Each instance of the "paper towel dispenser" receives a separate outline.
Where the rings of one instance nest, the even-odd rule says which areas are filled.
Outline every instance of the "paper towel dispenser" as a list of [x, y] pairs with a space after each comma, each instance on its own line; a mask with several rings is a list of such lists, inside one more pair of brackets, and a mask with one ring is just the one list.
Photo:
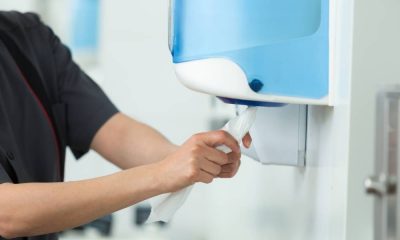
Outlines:
[[329, 0], [172, 0], [170, 14], [170, 47], [176, 72], [179, 79], [184, 85], [194, 90], [217, 96], [225, 102], [245, 105], [272, 106], [282, 103], [332, 105], [330, 82], [330, 4]]

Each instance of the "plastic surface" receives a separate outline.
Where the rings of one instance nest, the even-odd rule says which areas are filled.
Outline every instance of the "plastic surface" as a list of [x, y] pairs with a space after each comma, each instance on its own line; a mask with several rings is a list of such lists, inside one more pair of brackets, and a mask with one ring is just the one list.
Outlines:
[[250, 131], [253, 141], [252, 145], [254, 153], [248, 154], [248, 151], [242, 152], [243, 154], [247, 155], [260, 162], [267, 165], [281, 165], [299, 167], [305, 166], [307, 142], [307, 106], [303, 105], [288, 105], [280, 108], [261, 108], [258, 110], [257, 117]]
[[256, 79], [263, 83], [263, 87], [259, 89], [258, 94], [284, 96], [298, 98], [320, 99], [328, 96], [329, 90], [329, 0], [197, 0], [172, 0], [172, 6], [171, 37], [170, 42], [174, 63], [181, 63], [195, 60], [213, 58], [226, 58], [236, 63], [245, 73], [248, 84]]
[[230, 60], [222, 58], [209, 58], [207, 59], [197, 60], [176, 64], [175, 65], [175, 71], [178, 78], [185, 86], [193, 90], [220, 97], [224, 102], [248, 105], [265, 106], [276, 106], [280, 103], [307, 104], [324, 105], [328, 105], [329, 101], [328, 97], [317, 99], [297, 97], [292, 97], [275, 95], [259, 94], [253, 91], [248, 83], [246, 75], [242, 68], [234, 62]]

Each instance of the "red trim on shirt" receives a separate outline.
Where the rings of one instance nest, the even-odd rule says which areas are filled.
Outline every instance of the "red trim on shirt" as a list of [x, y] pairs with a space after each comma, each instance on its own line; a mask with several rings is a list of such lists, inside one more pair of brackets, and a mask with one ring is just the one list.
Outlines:
[[50, 127], [53, 139], [55, 143], [55, 146], [58, 159], [57, 164], [57, 168], [59, 176], [59, 179], [62, 180], [61, 177], [62, 176], [61, 169], [61, 153], [59, 145], [59, 140], [56, 133], [55, 126], [44, 106], [39, 98], [27, 80], [26, 77], [20, 69], [18, 70], [20, 71], [23, 81], [34, 98], [38, 104], [38, 105], [45, 117]]

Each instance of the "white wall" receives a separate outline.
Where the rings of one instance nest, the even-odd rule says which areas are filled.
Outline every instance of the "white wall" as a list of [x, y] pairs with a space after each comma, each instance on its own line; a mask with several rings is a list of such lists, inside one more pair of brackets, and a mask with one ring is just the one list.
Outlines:
[[3, 10], [16, 10], [25, 12], [28, 11], [37, 11], [38, 9], [37, 3], [36, 1], [38, 0], [0, 0], [0, 9]]

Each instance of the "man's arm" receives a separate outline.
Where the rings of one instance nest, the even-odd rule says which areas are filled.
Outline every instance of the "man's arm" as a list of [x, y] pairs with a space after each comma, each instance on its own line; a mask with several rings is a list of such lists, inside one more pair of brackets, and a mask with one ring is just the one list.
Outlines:
[[[161, 160], [178, 149], [178, 147], [170, 142], [162, 135], [154, 129], [123, 114], [119, 113], [109, 120], [96, 134], [92, 143], [91, 147], [106, 159], [123, 169], [134, 167], [157, 162]], [[240, 156], [233, 154], [228, 155], [231, 160], [231, 162], [223, 166], [219, 177], [233, 177], [238, 170], [240, 163]], [[249, 147], [251, 143], [251, 138], [248, 133], [243, 140], [244, 146]]]
[[[216, 131], [195, 135], [175, 151], [164, 158], [162, 161], [130, 169], [108, 176], [85, 181], [60, 183], [0, 184], [0, 236], [7, 238], [12, 238], [38, 235], [55, 232], [84, 224], [104, 215], [134, 204], [148, 198], [167, 192], [174, 192], [197, 182], [209, 183], [223, 171], [223, 166], [238, 160], [240, 156], [240, 149], [238, 143], [228, 133], [221, 131]], [[223, 144], [232, 149], [231, 157], [213, 147]]]
[[7, 238], [11, 238], [40, 235], [59, 231], [75, 227], [91, 221], [107, 214], [131, 205], [160, 193], [159, 186], [154, 178], [156, 173], [153, 165], [140, 168], [136, 168], [105, 177], [84, 181], [59, 183], [0, 184], [0, 236]]
[[157, 162], [163, 159], [168, 155], [178, 149], [178, 147], [170, 142], [161, 134], [152, 128], [121, 113], [118, 113], [105, 123], [96, 134], [92, 142], [91, 148], [100, 154], [106, 159], [122, 169], [125, 169]]

